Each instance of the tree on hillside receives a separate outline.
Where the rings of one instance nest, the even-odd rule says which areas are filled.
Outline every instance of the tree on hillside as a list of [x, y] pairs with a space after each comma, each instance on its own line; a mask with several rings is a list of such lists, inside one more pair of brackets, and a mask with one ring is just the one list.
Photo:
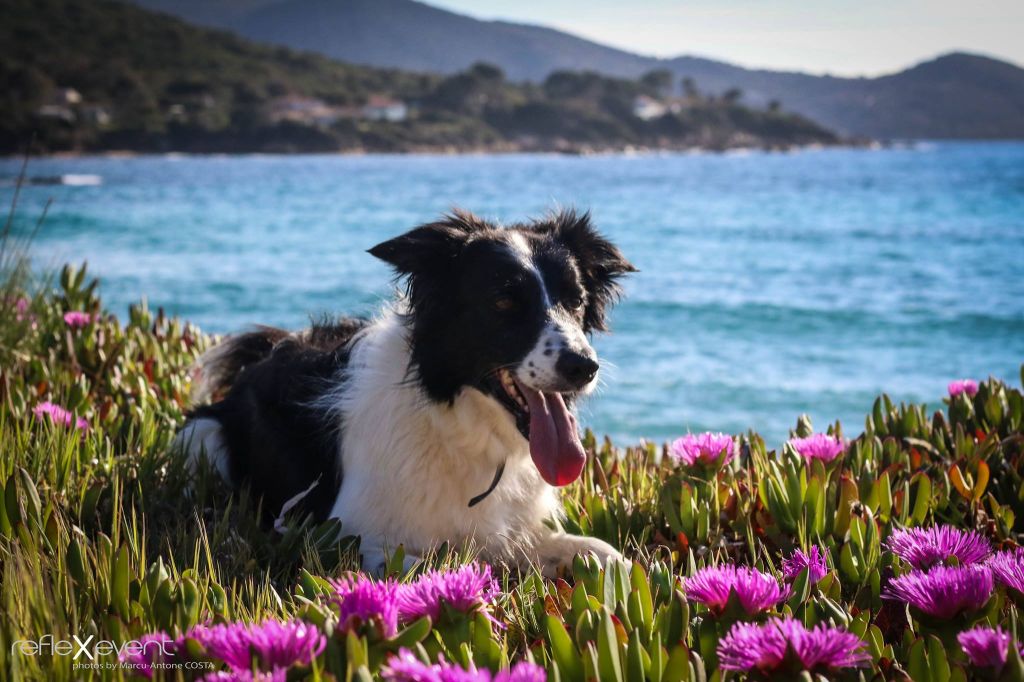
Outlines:
[[692, 77], [682, 77], [681, 84], [685, 97], [691, 100], [695, 100], [699, 98], [700, 94], [695, 81]]
[[648, 72], [643, 75], [640, 80], [641, 84], [652, 91], [653, 94], [663, 97], [671, 95], [673, 80], [673, 75], [668, 69], [657, 69]]

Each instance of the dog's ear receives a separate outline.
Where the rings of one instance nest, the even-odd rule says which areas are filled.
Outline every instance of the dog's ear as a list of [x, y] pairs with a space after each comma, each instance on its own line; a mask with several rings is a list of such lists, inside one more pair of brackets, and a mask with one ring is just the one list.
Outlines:
[[617, 247], [595, 230], [591, 223], [589, 212], [580, 214], [573, 210], [564, 210], [554, 215], [550, 223], [551, 233], [570, 250], [580, 269], [584, 286], [589, 295], [587, 307], [584, 313], [584, 330], [589, 331], [603, 331], [607, 329], [605, 318], [606, 309], [616, 302], [621, 294], [621, 288], [618, 283], [620, 276], [638, 271], [625, 257]]
[[400, 236], [381, 243], [368, 250], [371, 255], [384, 261], [392, 266], [399, 275], [414, 276], [428, 271], [446, 267], [459, 253], [471, 234], [475, 231], [485, 229], [486, 223], [469, 212], [456, 211], [441, 220], [418, 227]]

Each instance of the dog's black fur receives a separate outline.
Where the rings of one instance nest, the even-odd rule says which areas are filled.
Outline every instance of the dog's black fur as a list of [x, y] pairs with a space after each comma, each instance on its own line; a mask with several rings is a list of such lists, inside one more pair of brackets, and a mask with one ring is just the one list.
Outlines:
[[[592, 228], [588, 215], [565, 211], [544, 220], [502, 228], [460, 211], [373, 247], [368, 252], [391, 265], [407, 287], [404, 321], [410, 330], [411, 359], [407, 380], [419, 383], [427, 400], [449, 404], [468, 386], [496, 398], [511, 414], [521, 432], [528, 438], [528, 418], [501, 386], [496, 372], [522, 361], [539, 340], [548, 306], [559, 306], [586, 334], [606, 329], [605, 312], [619, 292], [617, 277], [635, 270], [622, 254]], [[345, 319], [296, 334], [273, 328], [261, 328], [234, 338], [220, 358], [214, 390], [228, 392], [224, 399], [194, 410], [193, 418], [210, 417], [220, 422], [229, 453], [231, 480], [248, 483], [262, 500], [266, 517], [272, 518], [286, 501], [320, 481], [302, 504], [320, 520], [328, 515], [341, 483], [339, 452], [344, 431], [339, 415], [324, 408], [323, 397], [337, 394], [352, 350], [368, 320]], [[593, 358], [580, 358], [564, 348], [547, 348], [545, 355], [560, 353], [557, 366], [563, 385], [555, 388], [569, 399], [583, 383], [573, 372], [580, 362], [596, 366]], [[389, 428], [384, 414], [380, 428]]]

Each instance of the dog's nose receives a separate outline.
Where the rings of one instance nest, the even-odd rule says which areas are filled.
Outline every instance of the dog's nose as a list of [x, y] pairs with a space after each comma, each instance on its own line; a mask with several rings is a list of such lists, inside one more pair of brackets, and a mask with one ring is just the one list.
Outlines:
[[573, 351], [562, 351], [556, 363], [556, 371], [576, 388], [581, 388], [593, 380], [599, 369], [599, 365], [594, 359]]

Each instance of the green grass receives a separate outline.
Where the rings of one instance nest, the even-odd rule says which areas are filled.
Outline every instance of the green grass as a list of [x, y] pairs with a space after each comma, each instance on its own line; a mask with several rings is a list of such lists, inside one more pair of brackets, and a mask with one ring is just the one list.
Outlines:
[[[577, 560], [572, 576], [552, 582], [535, 575], [504, 575], [495, 613], [504, 630], [478, 616], [455, 638], [436, 629], [404, 634], [424, 650], [494, 669], [528, 656], [549, 670], [549, 679], [683, 680], [716, 678], [714, 644], [724, 626], [684, 597], [677, 579], [708, 563], [739, 562], [778, 574], [782, 556], [817, 543], [830, 549], [832, 571], [815, 586], [798, 578], [793, 596], [780, 609], [809, 623], [831, 621], [863, 636], [873, 661], [849, 679], [968, 679], [963, 655], [939, 633], [879, 596], [888, 577], [907, 570], [881, 544], [893, 527], [947, 523], [979, 530], [1000, 547], [1017, 546], [1023, 505], [1024, 397], [1019, 389], [989, 379], [972, 400], [960, 395], [931, 415], [922, 405], [894, 405], [884, 396], [877, 400], [839, 466], [805, 466], [788, 448], [771, 450], [755, 432], [739, 436], [740, 455], [732, 465], [707, 477], [677, 468], [653, 445], [624, 447], [586, 437], [590, 458], [582, 479], [564, 492], [568, 531], [598, 536], [621, 548], [634, 562], [602, 570], [592, 560]], [[259, 528], [254, 501], [233, 495], [212, 477], [199, 481], [190, 494], [180, 461], [168, 456], [168, 444], [184, 418], [190, 385], [189, 366], [213, 340], [192, 326], [137, 305], [123, 322], [105, 311], [84, 269], [65, 268], [56, 282], [34, 282], [29, 269], [6, 248], [0, 325], [0, 679], [119, 679], [124, 670], [75, 671], [72, 656], [29, 656], [11, 647], [16, 640], [91, 636], [121, 642], [161, 628], [173, 632], [206, 621], [304, 617], [332, 631], [331, 613], [320, 598], [327, 578], [357, 567], [357, 544], [335, 521], [319, 525], [293, 518], [286, 534]], [[378, 644], [338, 632], [308, 674], [311, 679], [364, 679], [381, 665]], [[48, 399], [89, 420], [89, 430], [77, 431], [33, 416], [32, 407]], [[1013, 597], [999, 592], [981, 618], [1010, 627], [1016, 622]], [[86, 311], [98, 317], [83, 329], [70, 329], [62, 317], [67, 311]], [[470, 555], [459, 547], [428, 558], [433, 566], [465, 561]], [[1013, 656], [1009, 680], [1024, 677]], [[794, 432], [809, 433], [812, 425], [801, 418]]]

